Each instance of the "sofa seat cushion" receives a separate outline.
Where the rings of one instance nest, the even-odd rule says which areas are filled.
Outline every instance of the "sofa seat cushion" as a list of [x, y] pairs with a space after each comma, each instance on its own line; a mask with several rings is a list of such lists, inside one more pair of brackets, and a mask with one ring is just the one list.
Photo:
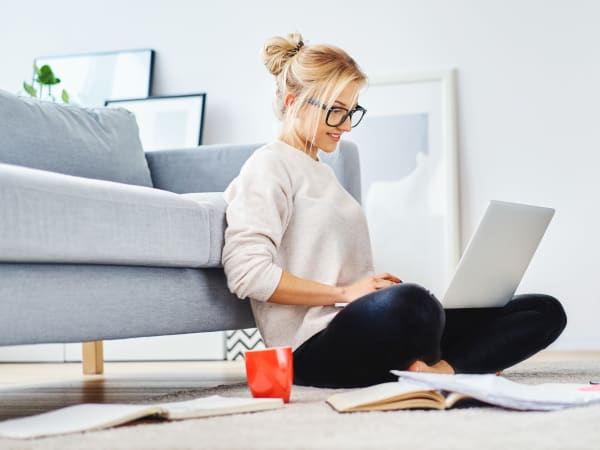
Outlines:
[[88, 108], [75, 105], [56, 104], [27, 97], [19, 97], [0, 89], [0, 162], [45, 170], [72, 175], [151, 187], [152, 181], [143, 149], [141, 145], [137, 123], [133, 114], [123, 108]]
[[223, 237], [225, 202], [221, 193], [179, 195], [172, 192], [146, 187], [66, 175], [47, 171], [0, 163], [0, 262], [59, 263], [80, 263], [198, 268], [205, 267], [220, 267], [221, 251]]

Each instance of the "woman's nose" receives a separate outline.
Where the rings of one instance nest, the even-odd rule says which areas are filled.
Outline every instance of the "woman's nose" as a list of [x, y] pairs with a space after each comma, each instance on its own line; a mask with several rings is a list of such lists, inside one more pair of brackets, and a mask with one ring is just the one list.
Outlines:
[[342, 131], [349, 132], [351, 129], [351, 118], [347, 116], [346, 120], [336, 127], [337, 128]]

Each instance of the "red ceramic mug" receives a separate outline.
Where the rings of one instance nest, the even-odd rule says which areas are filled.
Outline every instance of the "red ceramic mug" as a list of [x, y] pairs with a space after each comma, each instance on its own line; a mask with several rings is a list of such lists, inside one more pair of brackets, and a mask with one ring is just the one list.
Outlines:
[[288, 346], [284, 347], [274, 347], [263, 349], [249, 351], [245, 352], [245, 362], [247, 379], [249, 387], [253, 397], [258, 398], [264, 397], [273, 398], [281, 398], [285, 403], [289, 402], [293, 380], [293, 356], [291, 347]]

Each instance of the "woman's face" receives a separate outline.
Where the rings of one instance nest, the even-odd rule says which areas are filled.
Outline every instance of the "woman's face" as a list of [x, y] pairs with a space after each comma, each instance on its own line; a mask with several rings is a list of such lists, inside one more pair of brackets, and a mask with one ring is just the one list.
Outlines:
[[[308, 103], [302, 106], [295, 120], [294, 128], [298, 143], [312, 156], [316, 159], [317, 148], [329, 153], [335, 151], [343, 133], [351, 131], [351, 121], [349, 117], [342, 123], [337, 126], [333, 127], [326, 123], [327, 111], [323, 109], [319, 99], [315, 99], [317, 104]], [[361, 86], [356, 82], [350, 82], [335, 100], [332, 104], [327, 104], [326, 107], [338, 107], [350, 110], [354, 109], [357, 104], [358, 93]], [[315, 113], [316, 111], [317, 120], [316, 133], [314, 123]], [[330, 116], [330, 122], [334, 115]]]

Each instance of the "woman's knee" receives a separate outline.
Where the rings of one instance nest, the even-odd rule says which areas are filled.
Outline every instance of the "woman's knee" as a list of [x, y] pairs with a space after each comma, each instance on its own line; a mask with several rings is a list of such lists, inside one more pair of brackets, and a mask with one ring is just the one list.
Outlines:
[[[329, 336], [350, 335], [361, 339], [357, 346], [361, 351], [384, 353], [381, 357], [394, 367], [406, 366], [416, 358], [434, 362], [439, 361], [440, 343], [445, 323], [445, 313], [441, 304], [430, 292], [421, 286], [409, 283], [401, 283], [374, 292], [350, 304], [333, 319], [328, 326]], [[356, 354], [356, 347], [352, 353]]]
[[526, 294], [524, 295], [516, 296], [513, 301], [521, 303], [524, 308], [536, 311], [540, 314], [545, 325], [554, 337], [555, 340], [562, 332], [565, 328], [567, 323], [567, 315], [560, 301], [556, 298], [550, 295], [542, 294]]
[[565, 328], [567, 323], [567, 318], [566, 313], [560, 301], [553, 296], [540, 294], [538, 298], [544, 315], [547, 317], [548, 322], [554, 325], [556, 338], [560, 335]]
[[408, 283], [400, 283], [371, 293], [345, 307], [329, 324], [328, 329], [339, 329], [335, 334], [340, 334], [348, 330], [352, 333], [362, 333], [379, 338], [383, 336], [403, 345], [409, 340], [439, 342], [445, 323], [445, 313], [441, 304], [428, 290], [416, 284]]
[[440, 344], [445, 324], [445, 313], [442, 305], [432, 293], [418, 284], [405, 283], [394, 286], [396, 290], [393, 297], [394, 304], [397, 308], [396, 314], [410, 318], [410, 340], [404, 344], [416, 358], [423, 360], [429, 364], [437, 362], [440, 358]]
[[378, 292], [386, 295], [380, 295], [375, 299], [386, 304], [386, 308], [394, 315], [410, 316], [417, 323], [421, 323], [423, 326], [432, 325], [436, 328], [443, 327], [445, 318], [443, 307], [437, 298], [429, 291], [425, 288], [417, 284], [411, 283], [401, 283], [386, 288]]

